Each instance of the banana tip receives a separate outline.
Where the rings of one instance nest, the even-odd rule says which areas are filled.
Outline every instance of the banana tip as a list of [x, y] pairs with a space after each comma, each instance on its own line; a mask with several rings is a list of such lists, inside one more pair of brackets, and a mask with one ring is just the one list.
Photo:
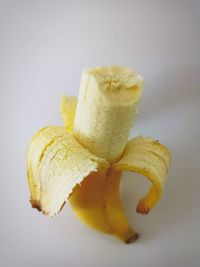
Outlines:
[[136, 233], [124, 242], [127, 244], [130, 244], [135, 242], [139, 237], [139, 235], [140, 234]]
[[40, 203], [36, 200], [32, 200], [31, 198], [30, 202], [32, 206], [32, 208], [35, 208], [39, 211], [41, 211]]

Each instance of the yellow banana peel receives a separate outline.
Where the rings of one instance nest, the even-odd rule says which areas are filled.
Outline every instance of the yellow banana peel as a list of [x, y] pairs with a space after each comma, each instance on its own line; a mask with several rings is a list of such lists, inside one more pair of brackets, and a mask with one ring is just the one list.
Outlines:
[[143, 78], [128, 68], [117, 66], [109, 66], [84, 70], [82, 75], [78, 100], [74, 97], [62, 97], [60, 105], [60, 111], [65, 127], [51, 126], [42, 129], [33, 137], [28, 150], [27, 160], [28, 178], [31, 194], [31, 205], [50, 217], [60, 212], [67, 200], [76, 214], [83, 222], [95, 229], [108, 234], [114, 235], [126, 243], [132, 243], [140, 236], [129, 224], [123, 209], [119, 191], [122, 171], [132, 171], [144, 175], [152, 184], [151, 188], [143, 198], [138, 202], [137, 209], [139, 213], [146, 214], [160, 200], [168, 172], [170, 161], [170, 155], [168, 149], [157, 140], [141, 136], [128, 140], [129, 134], [137, 113], [137, 105], [142, 92]]

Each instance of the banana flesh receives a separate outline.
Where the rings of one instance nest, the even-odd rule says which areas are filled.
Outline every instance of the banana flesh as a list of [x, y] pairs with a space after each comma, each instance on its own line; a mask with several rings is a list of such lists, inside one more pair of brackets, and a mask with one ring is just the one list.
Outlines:
[[85, 70], [82, 75], [76, 113], [73, 132], [75, 137], [83, 146], [87, 148], [93, 153], [111, 162], [114, 162], [119, 159], [127, 142], [130, 130], [132, 126], [137, 113], [137, 103], [140, 97], [142, 90], [142, 85], [143, 81], [142, 77], [138, 75], [128, 68], [124, 68], [117, 66], [112, 66], [110, 67], [102, 67]]

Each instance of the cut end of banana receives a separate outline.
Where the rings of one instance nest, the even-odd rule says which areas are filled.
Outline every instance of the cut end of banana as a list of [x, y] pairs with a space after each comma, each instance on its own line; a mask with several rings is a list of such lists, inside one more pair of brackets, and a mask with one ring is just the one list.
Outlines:
[[86, 69], [84, 73], [90, 76], [91, 82], [99, 88], [103, 94], [104, 94], [114, 103], [124, 103], [124, 105], [134, 102], [134, 103], [138, 102], [141, 95], [142, 91], [143, 78], [131, 69], [120, 66], [103, 66], [101, 67]]

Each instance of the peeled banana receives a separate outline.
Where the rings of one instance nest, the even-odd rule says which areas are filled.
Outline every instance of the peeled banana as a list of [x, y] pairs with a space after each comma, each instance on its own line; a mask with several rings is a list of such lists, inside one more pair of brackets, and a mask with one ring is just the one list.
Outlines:
[[82, 75], [75, 119], [73, 133], [75, 137], [81, 144], [89, 149], [93, 153], [108, 160], [110, 162], [114, 162], [119, 159], [123, 151], [129, 135], [130, 130], [134, 122], [137, 112], [137, 104], [141, 94], [143, 78], [135, 73], [130, 69], [117, 66], [112, 67], [109, 67], [90, 69], [85, 70]]
[[138, 202], [137, 209], [138, 213], [147, 214], [156, 204], [162, 195], [170, 163], [170, 155], [168, 149], [158, 141], [141, 136], [128, 140], [129, 134], [137, 113], [137, 105], [142, 92], [143, 78], [130, 69], [119, 66], [108, 66], [83, 70], [78, 99], [74, 97], [62, 97], [60, 105], [60, 111], [65, 127], [50, 126], [42, 129], [33, 137], [28, 150], [27, 161], [28, 178], [31, 194], [31, 200], [32, 206], [40, 210], [51, 217], [60, 212], [67, 200], [78, 217], [86, 224], [102, 232], [116, 236], [127, 244], [135, 241], [139, 235], [129, 224], [123, 209], [119, 192], [121, 173], [126, 170], [140, 173], [147, 177], [152, 184], [152, 186], [145, 196]]

